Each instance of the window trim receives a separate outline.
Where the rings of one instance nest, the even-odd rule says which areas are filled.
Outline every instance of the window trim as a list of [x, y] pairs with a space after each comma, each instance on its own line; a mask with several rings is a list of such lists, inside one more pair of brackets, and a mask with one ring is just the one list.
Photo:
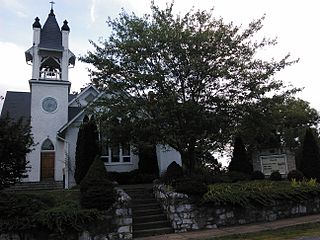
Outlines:
[[[101, 158], [103, 160], [104, 164], [109, 165], [131, 165], [133, 164], [132, 157], [133, 157], [132, 152], [131, 146], [129, 146], [130, 148], [130, 155], [123, 155], [122, 145], [120, 143], [119, 145], [119, 162], [113, 162], [111, 161], [112, 157], [111, 152], [112, 154], [111, 146], [108, 146], [108, 155], [101, 155], [100, 159]], [[130, 161], [129, 162], [125, 162], [123, 161], [124, 157], [130, 157]]]

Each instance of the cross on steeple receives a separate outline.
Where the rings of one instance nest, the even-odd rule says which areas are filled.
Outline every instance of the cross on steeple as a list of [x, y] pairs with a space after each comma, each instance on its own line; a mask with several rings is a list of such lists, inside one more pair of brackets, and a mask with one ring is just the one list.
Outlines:
[[53, 1], [48, 2], [51, 4], [51, 10], [53, 10], [53, 4], [55, 4], [55, 2]]

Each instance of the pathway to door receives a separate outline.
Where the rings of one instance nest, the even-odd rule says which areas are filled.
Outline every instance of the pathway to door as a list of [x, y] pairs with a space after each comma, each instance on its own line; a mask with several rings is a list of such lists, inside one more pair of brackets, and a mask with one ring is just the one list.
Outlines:
[[152, 184], [143, 184], [139, 185], [130, 185], [120, 186], [132, 199], [132, 205], [133, 227], [133, 238], [141, 237], [145, 237], [164, 234], [173, 233], [173, 230], [170, 223], [167, 218], [160, 206], [160, 205], [154, 197], [152, 193]]

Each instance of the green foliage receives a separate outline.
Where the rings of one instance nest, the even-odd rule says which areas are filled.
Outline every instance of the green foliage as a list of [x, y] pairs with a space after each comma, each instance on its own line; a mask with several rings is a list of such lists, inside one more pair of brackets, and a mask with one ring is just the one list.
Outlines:
[[29, 123], [26, 123], [21, 119], [15, 122], [8, 115], [0, 117], [0, 190], [11, 185], [13, 185], [21, 180], [21, 178], [26, 177], [27, 163], [26, 156], [31, 150], [30, 148], [34, 145], [30, 127]]
[[166, 172], [161, 177], [164, 182], [168, 184], [172, 184], [175, 180], [182, 177], [183, 175], [183, 171], [181, 166], [174, 161], [167, 167], [167, 168]]
[[310, 178], [312, 179], [307, 180], [309, 179], [304, 179], [301, 181], [297, 181], [296, 179], [292, 179], [291, 182], [291, 186], [294, 187], [299, 187], [304, 186], [315, 187], [319, 184], [317, 184], [317, 180], [315, 179]]
[[307, 129], [302, 148], [302, 153], [301, 170], [305, 177], [309, 178], [313, 178], [320, 179], [320, 155], [318, 143], [311, 129]]
[[139, 171], [143, 174], [147, 174], [154, 175], [158, 177], [159, 175], [159, 170], [156, 152], [156, 146], [154, 145], [144, 145], [139, 148], [139, 164], [138, 162], [139, 167]]
[[[173, 14], [173, 3], [162, 10], [151, 2], [151, 14], [146, 14], [141, 17], [122, 11], [117, 19], [108, 19], [108, 24], [112, 31], [110, 37], [97, 43], [91, 42], [95, 50], [82, 57], [82, 61], [94, 65], [90, 71], [93, 83], [100, 89], [113, 96], [109, 98], [104, 98], [98, 103], [102, 127], [110, 138], [125, 138], [135, 143], [147, 142], [167, 144], [179, 151], [182, 157], [183, 167], [190, 175], [205, 153], [211, 152], [229, 143], [240, 120], [244, 116], [250, 115], [249, 108], [253, 103], [273, 95], [290, 94], [296, 90], [285, 88], [283, 83], [273, 77], [277, 72], [297, 61], [289, 61], [289, 54], [279, 61], [258, 59], [257, 54], [262, 48], [275, 45], [277, 41], [267, 38], [257, 41], [255, 36], [262, 27], [263, 18], [251, 22], [246, 29], [231, 23], [224, 23], [222, 18], [215, 18], [212, 10], [191, 10], [183, 16]], [[114, 122], [119, 117], [122, 122]]]
[[0, 232], [9, 234], [18, 233], [20, 235], [31, 236], [35, 239], [48, 239], [54, 235], [54, 239], [76, 239], [79, 233], [88, 229], [89, 225], [94, 225], [94, 223], [103, 219], [103, 214], [95, 210], [87, 210], [79, 208], [78, 199], [78, 192], [64, 192], [54, 191], [56, 192], [22, 193], [16, 193], [0, 192]]
[[282, 177], [279, 171], [275, 171], [271, 173], [270, 178], [271, 181], [281, 181], [282, 179]]
[[253, 167], [247, 156], [246, 150], [243, 142], [241, 137], [239, 136], [238, 135], [235, 139], [233, 153], [233, 155], [230, 162], [228, 167], [229, 171], [235, 171], [240, 172], [246, 174], [251, 174], [253, 170]]
[[219, 205], [231, 204], [232, 205], [238, 205], [245, 207], [252, 205], [257, 206], [271, 206], [277, 201], [293, 201], [297, 202], [302, 200], [306, 200], [312, 197], [320, 197], [320, 188], [319, 184], [314, 185], [310, 184], [302, 184], [298, 186], [292, 186], [290, 182], [283, 181], [279, 182], [269, 181], [264, 180], [262, 181], [253, 181], [245, 183], [219, 184], [210, 185], [207, 193], [203, 196], [202, 203], [211, 203]]
[[251, 175], [251, 180], [261, 180], [265, 179], [265, 175], [260, 171], [253, 171]]
[[80, 184], [82, 180], [85, 176], [92, 163], [97, 155], [99, 155], [99, 142], [97, 127], [93, 117], [89, 121], [86, 115], [83, 122], [79, 129], [76, 148], [75, 163], [75, 173], [74, 177], [77, 184]]
[[319, 121], [319, 114], [315, 109], [311, 108], [309, 103], [293, 96], [285, 94], [281, 96], [275, 96], [271, 98], [262, 98], [247, 106], [249, 114], [244, 116], [239, 125], [238, 129], [242, 136], [250, 146], [250, 150], [256, 149], [286, 147], [292, 149], [296, 149], [300, 146], [306, 129], [310, 126], [317, 126]]
[[291, 181], [294, 179], [297, 181], [302, 181], [304, 177], [303, 173], [301, 171], [297, 170], [292, 170], [288, 173], [287, 178], [290, 182]]
[[108, 179], [107, 173], [104, 164], [100, 158], [101, 157], [96, 157], [96, 158], [90, 167], [85, 177], [82, 181], [80, 185], [81, 198], [80, 199], [82, 207], [87, 208], [95, 208], [99, 210], [105, 210], [109, 209], [115, 200], [114, 198], [113, 185]]
[[203, 183], [203, 182], [196, 179], [186, 178], [180, 178], [182, 179], [178, 179], [178, 180], [175, 187], [175, 191], [177, 192], [184, 193], [188, 195], [197, 196], [201, 196], [207, 192], [207, 185]]

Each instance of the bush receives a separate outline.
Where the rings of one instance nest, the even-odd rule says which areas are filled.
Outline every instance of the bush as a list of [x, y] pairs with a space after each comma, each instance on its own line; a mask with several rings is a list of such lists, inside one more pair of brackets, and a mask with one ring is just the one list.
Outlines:
[[254, 171], [253, 173], [252, 171], [251, 180], [261, 180], [265, 179], [265, 175], [260, 171]]
[[302, 181], [304, 177], [302, 172], [298, 170], [292, 170], [288, 173], [287, 178], [290, 182], [291, 181], [294, 179], [297, 181]]
[[18, 232], [22, 239], [76, 239], [80, 233], [88, 229], [88, 226], [92, 226], [104, 218], [104, 214], [96, 210], [81, 209], [78, 201], [79, 193], [76, 191], [54, 191], [50, 192], [44, 191], [46, 192], [24, 193], [0, 192], [0, 233], [4, 233], [9, 234]]
[[201, 203], [203, 204], [207, 203], [219, 205], [239, 205], [243, 207], [254, 206], [274, 206], [275, 201], [282, 201], [286, 202], [288, 201], [299, 202], [305, 199], [309, 199], [320, 196], [320, 186], [314, 181], [305, 183], [301, 182], [293, 186], [291, 182], [285, 181], [278, 182], [268, 181], [249, 181], [251, 182], [242, 183], [214, 184], [209, 186], [208, 191], [203, 197]]
[[230, 183], [231, 182], [246, 181], [250, 179], [250, 177], [246, 174], [242, 172], [231, 171], [226, 174], [226, 177], [229, 178]]
[[207, 192], [207, 187], [204, 183], [200, 181], [195, 179], [185, 178], [180, 178], [182, 179], [178, 179], [176, 183], [175, 190], [177, 192], [184, 193], [188, 195], [197, 196], [201, 196]]
[[82, 181], [80, 185], [80, 190], [81, 194], [80, 196], [80, 200], [82, 207], [87, 208], [95, 208], [99, 210], [107, 210], [113, 204], [114, 200], [113, 186], [112, 182], [108, 180], [106, 170], [104, 164], [100, 158], [101, 157], [96, 157], [96, 158], [90, 167], [85, 177]]
[[282, 179], [282, 177], [280, 173], [278, 172], [280, 171], [275, 171], [271, 173], [270, 178], [271, 181], [281, 181]]
[[181, 166], [174, 161], [167, 167], [167, 168], [166, 172], [163, 174], [162, 179], [166, 184], [171, 184], [177, 179], [182, 177], [183, 175], [183, 171]]

